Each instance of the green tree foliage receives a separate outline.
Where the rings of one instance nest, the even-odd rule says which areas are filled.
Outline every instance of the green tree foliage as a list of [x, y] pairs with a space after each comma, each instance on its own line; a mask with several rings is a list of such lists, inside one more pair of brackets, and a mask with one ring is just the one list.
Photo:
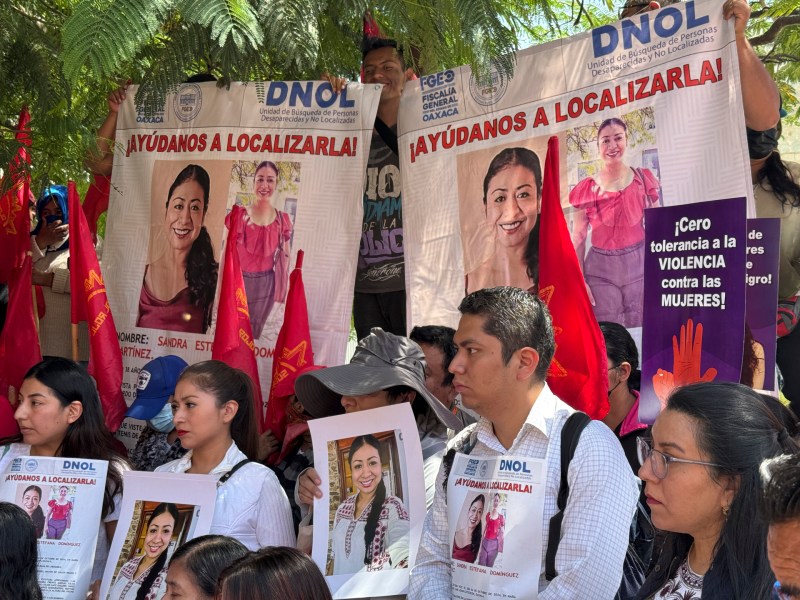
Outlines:
[[[383, 31], [401, 41], [418, 72], [431, 72], [461, 64], [469, 64], [484, 73], [492, 62], [507, 72], [513, 68], [512, 50], [562, 37], [614, 20], [622, 1], [608, 0], [380, 0], [371, 4], [364, 0], [2, 0], [0, 10], [0, 169], [17, 149], [12, 134], [21, 105], [31, 106], [35, 189], [47, 180], [61, 182], [69, 178], [78, 180], [84, 190], [88, 179], [82, 168], [83, 157], [94, 142], [94, 132], [107, 112], [106, 95], [127, 78], [141, 84], [136, 100], [148, 112], [162, 106], [164, 97], [191, 73], [211, 73], [220, 79], [220, 85], [237, 80], [315, 79], [324, 71], [356, 78], [359, 70], [362, 15], [371, 9]], [[756, 3], [750, 25], [754, 46], [779, 82], [786, 105], [798, 119], [796, 85], [800, 78], [800, 0], [774, 0], [768, 9]]]

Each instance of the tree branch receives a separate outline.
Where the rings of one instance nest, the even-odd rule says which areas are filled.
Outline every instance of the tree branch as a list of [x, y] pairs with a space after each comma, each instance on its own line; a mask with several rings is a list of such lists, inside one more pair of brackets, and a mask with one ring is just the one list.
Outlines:
[[767, 44], [774, 42], [781, 30], [785, 27], [800, 24], [800, 13], [796, 14], [794, 13], [789, 15], [778, 17], [766, 31], [762, 34], [749, 39], [751, 45], [755, 47], [756, 46]]

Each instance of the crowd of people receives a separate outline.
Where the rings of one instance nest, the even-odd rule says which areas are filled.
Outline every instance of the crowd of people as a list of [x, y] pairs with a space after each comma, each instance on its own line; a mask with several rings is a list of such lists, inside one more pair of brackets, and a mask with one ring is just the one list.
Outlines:
[[[639, 421], [639, 351], [627, 328], [641, 326], [644, 209], [660, 205], [660, 184], [651, 170], [631, 168], [625, 161], [627, 125], [614, 117], [599, 125], [596, 141], [603, 168], [570, 191], [569, 202], [577, 211], [573, 240], [606, 346], [609, 413], [583, 428], [568, 463], [562, 464], [563, 437], [574, 410], [552, 392], [545, 379], [555, 351], [554, 329], [546, 305], [537, 297], [538, 217], [543, 172], [536, 153], [522, 146], [504, 149], [492, 159], [483, 181], [484, 226], [494, 230], [496, 254], [467, 275], [458, 328], [420, 324], [407, 333], [405, 282], [402, 267], [391, 280], [373, 276], [386, 263], [403, 266], [403, 253], [359, 262], [354, 291], [354, 324], [359, 340], [349, 364], [305, 369], [292, 375], [286, 435], [257, 434], [253, 383], [245, 373], [215, 359], [189, 365], [178, 356], [160, 356], [141, 368], [136, 397], [126, 416], [147, 422], [135, 448], [127, 454], [106, 428], [96, 385], [82, 364], [68, 359], [73, 349], [42, 344], [44, 360], [27, 371], [13, 414], [21, 433], [0, 441], [0, 473], [21, 456], [80, 458], [109, 462], [89, 594], [97, 598], [125, 493], [122, 476], [129, 470], [210, 475], [218, 482], [210, 533], [178, 544], [180, 513], [175, 503], [158, 503], [142, 522], [142, 549], [127, 559], [107, 584], [110, 600], [178, 598], [238, 600], [332, 598], [324, 576], [409, 568], [409, 599], [451, 599], [456, 568], [468, 564], [493, 570], [517, 544], [501, 492], [475, 492], [454, 512], [447, 506], [454, 458], [525, 457], [544, 461], [542, 510], [531, 514], [541, 535], [523, 542], [541, 571], [530, 576], [540, 600], [576, 598], [785, 600], [800, 597], [800, 422], [792, 408], [800, 407], [800, 328], [790, 322], [778, 343], [778, 362], [791, 406], [753, 389], [763, 352], [753, 352], [753, 375], [739, 383], [695, 383], [674, 389], [652, 426]], [[146, 265], [136, 324], [152, 328], [203, 333], [211, 326], [218, 266], [204, 222], [209, 204], [209, 175], [201, 166], [188, 165], [175, 179], [165, 199], [166, 254]], [[409, 548], [410, 519], [407, 500], [389, 490], [383, 472], [385, 444], [373, 434], [354, 437], [342, 458], [353, 487], [333, 509], [328, 570], [309, 559], [314, 504], [328, 493], [314, 464], [308, 420], [408, 403], [419, 434], [426, 510], [419, 548]], [[795, 304], [800, 285], [800, 166], [782, 161], [777, 150], [780, 123], [777, 90], [743, 34], [750, 9], [743, 0], [725, 0], [723, 14], [734, 19], [757, 214], [781, 218], [780, 300]], [[284, 301], [292, 220], [270, 202], [281, 174], [278, 165], [266, 160], [255, 167], [252, 202], [236, 236], [254, 337], [258, 338], [275, 303]], [[0, 598], [42, 599], [37, 576], [37, 539], [60, 540], [71, 526], [73, 501], [66, 485], [46, 499], [39, 485], [24, 488], [19, 506], [0, 501]], [[401, 199], [396, 121], [404, 82], [413, 76], [396, 41], [375, 38], [362, 47], [364, 82], [383, 85], [367, 168], [394, 198]], [[51, 295], [68, 293], [69, 217], [64, 186], [49, 186], [30, 207], [36, 224], [31, 233], [35, 283], [47, 291], [42, 337], [63, 341], [69, 337], [45, 331], [68, 321]], [[98, 135], [106, 141], [87, 164], [97, 176], [109, 176], [117, 111], [126, 94], [124, 87], [109, 98], [110, 112]], [[655, 527], [655, 537], [631, 533], [641, 518]], [[623, 18], [657, 3], [628, 2]], [[607, 269], [606, 257], [625, 257], [629, 267]], [[364, 235], [381, 236], [380, 229], [365, 221]], [[634, 570], [628, 557], [634, 544], [640, 561]], [[569, 493], [565, 501], [559, 492], [566, 477]], [[491, 287], [501, 272], [507, 285]], [[377, 201], [367, 188], [363, 203]], [[337, 91], [346, 83], [331, 77]]]

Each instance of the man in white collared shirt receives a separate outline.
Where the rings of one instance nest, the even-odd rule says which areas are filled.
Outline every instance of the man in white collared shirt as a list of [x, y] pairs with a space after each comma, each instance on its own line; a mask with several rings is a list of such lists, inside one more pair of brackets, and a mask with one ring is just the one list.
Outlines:
[[[560, 447], [562, 426], [573, 409], [554, 396], [544, 381], [555, 347], [551, 320], [545, 305], [537, 298], [518, 288], [505, 287], [480, 290], [464, 298], [459, 308], [462, 315], [455, 339], [459, 349], [449, 368], [464, 405], [482, 417], [475, 426], [466, 429], [450, 443], [460, 448], [468, 437], [474, 443], [470, 456], [524, 456], [547, 460], [542, 536], [528, 547], [541, 553], [541, 569], [538, 585], [538, 600], [589, 598], [596, 600], [612, 599], [620, 585], [630, 526], [638, 495], [638, 487], [615, 435], [601, 422], [591, 422], [583, 432], [568, 470], [569, 492], [555, 564], [558, 575], [548, 583], [544, 571], [549, 519], [557, 512], [556, 500], [560, 482]], [[446, 498], [447, 477], [445, 467], [439, 473], [433, 505], [427, 515], [416, 564], [411, 575], [409, 600], [452, 598], [452, 539], [449, 533]]]

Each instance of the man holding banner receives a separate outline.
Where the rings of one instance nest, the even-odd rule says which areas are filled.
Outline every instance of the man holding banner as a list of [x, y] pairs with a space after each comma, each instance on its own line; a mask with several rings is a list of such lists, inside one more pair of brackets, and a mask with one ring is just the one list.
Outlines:
[[[583, 432], [569, 467], [569, 491], [555, 563], [557, 576], [548, 582], [545, 577], [544, 557], [548, 542], [548, 522], [557, 510], [555, 490], [559, 489], [561, 431], [568, 416], [575, 412], [553, 394], [544, 379], [554, 352], [553, 328], [546, 306], [537, 298], [518, 288], [501, 287], [480, 290], [464, 298], [459, 308], [462, 315], [455, 338], [459, 350], [449, 367], [465, 406], [481, 414], [481, 420], [454, 439], [438, 477], [434, 502], [427, 515], [415, 569], [411, 572], [410, 600], [442, 598], [479, 598], [504, 593], [512, 597], [530, 597], [530, 592], [538, 587], [538, 600], [587, 597], [611, 599], [619, 588], [631, 521], [638, 496], [637, 486], [620, 447], [610, 429], [593, 420]], [[504, 516], [506, 526], [498, 557], [491, 568], [465, 564], [451, 555], [462, 497], [465, 502], [479, 489], [501, 494], [509, 507]], [[496, 477], [487, 479], [492, 460], [498, 468]]]

